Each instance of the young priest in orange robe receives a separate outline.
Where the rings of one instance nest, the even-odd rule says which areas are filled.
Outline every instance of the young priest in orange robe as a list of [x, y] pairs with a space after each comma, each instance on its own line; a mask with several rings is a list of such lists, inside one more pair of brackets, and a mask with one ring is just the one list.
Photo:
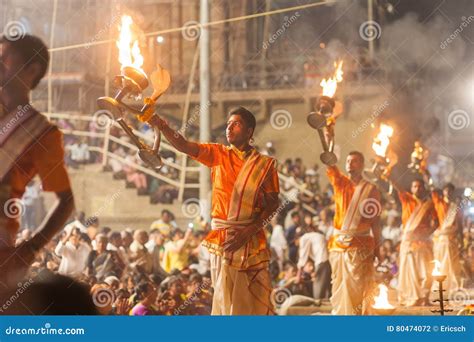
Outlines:
[[278, 206], [279, 183], [275, 159], [259, 154], [250, 144], [256, 124], [254, 115], [242, 106], [230, 112], [225, 133], [230, 146], [213, 143], [197, 143], [188, 141], [177, 132], [170, 128], [166, 122], [155, 115], [149, 122], [159, 128], [174, 147], [201, 163], [211, 168], [212, 192], [211, 222], [212, 230], [202, 243], [211, 252], [211, 275], [214, 291], [212, 310], [212, 315], [263, 315], [274, 314], [270, 298], [272, 292], [269, 270], [270, 253], [267, 244], [264, 230]]
[[367, 313], [368, 300], [373, 289], [374, 263], [374, 257], [379, 249], [375, 247], [380, 245], [380, 228], [379, 219], [381, 211], [380, 193], [375, 186], [362, 178], [362, 172], [364, 168], [364, 157], [362, 153], [355, 151], [349, 153], [346, 160], [346, 170], [349, 176], [343, 175], [336, 166], [329, 166], [326, 171], [334, 190], [335, 211], [334, 224], [335, 231], [329, 241], [330, 261], [332, 272], [332, 295], [331, 300], [333, 315], [358, 315]]
[[397, 191], [402, 207], [402, 235], [400, 249], [399, 267], [398, 288], [398, 299], [400, 304], [406, 306], [427, 305], [432, 281], [431, 272], [433, 268], [433, 258], [431, 234], [433, 233], [435, 227], [436, 213], [431, 198], [425, 196], [425, 189], [424, 182], [420, 179], [414, 179], [411, 184], [410, 192], [405, 191], [398, 185], [392, 181], [392, 183]]

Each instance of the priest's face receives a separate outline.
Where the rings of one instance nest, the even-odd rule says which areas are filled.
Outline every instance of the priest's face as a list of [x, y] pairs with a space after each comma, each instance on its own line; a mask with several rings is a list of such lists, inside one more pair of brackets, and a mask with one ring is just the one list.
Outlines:
[[345, 167], [346, 167], [346, 172], [352, 176], [359, 176], [361, 175], [364, 168], [364, 162], [360, 156], [356, 154], [351, 154], [347, 156]]
[[411, 193], [417, 197], [421, 197], [423, 194], [424, 190], [424, 186], [423, 182], [419, 180], [416, 180], [412, 182], [411, 187]]
[[248, 143], [253, 133], [253, 129], [249, 128], [240, 115], [234, 115], [236, 114], [230, 116], [227, 122], [226, 135], [227, 141], [231, 144], [235, 146], [240, 146], [246, 143]]

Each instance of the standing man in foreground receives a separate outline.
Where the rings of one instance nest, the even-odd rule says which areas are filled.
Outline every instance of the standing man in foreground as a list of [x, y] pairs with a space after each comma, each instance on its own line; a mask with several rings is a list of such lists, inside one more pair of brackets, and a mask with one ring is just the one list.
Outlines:
[[229, 113], [226, 130], [226, 136], [230, 146], [213, 143], [197, 143], [188, 141], [177, 132], [170, 128], [166, 122], [155, 115], [149, 122], [159, 128], [175, 148], [203, 164], [211, 168], [212, 188], [211, 231], [202, 243], [211, 252], [211, 275], [214, 291], [212, 315], [266, 315], [274, 313], [270, 299], [271, 291], [271, 281], [269, 271], [270, 252], [266, 240], [264, 229], [278, 206], [279, 183], [275, 159], [259, 154], [250, 144], [256, 125], [255, 116], [245, 108], [239, 107]]
[[[45, 246], [64, 225], [74, 208], [74, 203], [68, 176], [64, 163], [63, 137], [58, 128], [50, 123], [47, 118], [34, 109], [29, 102], [30, 91], [36, 87], [45, 74], [49, 61], [49, 54], [46, 46], [39, 38], [26, 34], [25, 35], [0, 38], [0, 202], [0, 272], [4, 281], [16, 283], [17, 278], [23, 274], [34, 259], [35, 253]], [[58, 200], [41, 225], [35, 231], [31, 239], [15, 247], [15, 238], [19, 228], [19, 220], [23, 209], [21, 198], [27, 185], [37, 174], [41, 178], [42, 190], [54, 192]]]
[[381, 233], [379, 220], [381, 211], [380, 193], [375, 186], [362, 178], [362, 172], [364, 168], [364, 157], [362, 153], [357, 151], [351, 151], [347, 157], [346, 162], [346, 170], [349, 176], [343, 175], [336, 166], [328, 166], [327, 173], [330, 182], [334, 189], [335, 212], [334, 221], [334, 232], [329, 241], [329, 259], [332, 271], [332, 294], [331, 298], [332, 314], [337, 315], [358, 315], [366, 313], [366, 300], [373, 287], [374, 265], [374, 257], [378, 252]]

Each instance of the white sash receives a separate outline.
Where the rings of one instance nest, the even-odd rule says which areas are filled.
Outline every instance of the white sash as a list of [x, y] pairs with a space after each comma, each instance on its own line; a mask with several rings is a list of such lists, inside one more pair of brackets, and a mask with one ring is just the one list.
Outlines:
[[362, 218], [361, 211], [361, 203], [369, 198], [369, 196], [373, 189], [373, 184], [363, 179], [355, 186], [355, 190], [350, 202], [340, 230], [335, 232], [337, 243], [348, 248], [350, 246], [352, 241], [355, 236], [366, 236], [370, 234], [370, 228], [362, 231], [359, 231], [360, 222]]

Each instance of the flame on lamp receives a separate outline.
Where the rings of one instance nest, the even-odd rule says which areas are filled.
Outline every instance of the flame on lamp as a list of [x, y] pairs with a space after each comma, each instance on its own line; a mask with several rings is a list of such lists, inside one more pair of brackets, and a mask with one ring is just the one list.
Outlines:
[[388, 298], [388, 289], [384, 284], [380, 284], [378, 285], [379, 289], [379, 295], [374, 298], [375, 302], [372, 306], [375, 309], [393, 309], [394, 307], [389, 303]]
[[381, 157], [385, 157], [386, 155], [387, 149], [390, 143], [390, 137], [392, 137], [394, 129], [389, 125], [383, 124], [380, 125], [380, 130], [377, 136], [376, 136], [372, 145], [372, 147], [376, 154], [377, 155]]
[[437, 259], [433, 260], [434, 265], [435, 265], [433, 270], [432, 272], [432, 276], [442, 276], [441, 271], [441, 264]]
[[333, 97], [337, 89], [337, 83], [341, 82], [343, 79], [342, 75], [343, 75], [342, 67], [343, 63], [342, 59], [338, 62], [334, 62], [335, 71], [333, 76], [332, 77], [327, 79], [323, 79], [320, 84], [320, 85], [323, 89], [322, 95], [325, 96], [329, 97]]
[[123, 15], [121, 18], [121, 24], [119, 28], [120, 32], [119, 39], [117, 42], [117, 46], [119, 50], [119, 60], [122, 67], [131, 66], [141, 70], [143, 63], [144, 59], [140, 52], [139, 44], [137, 40], [132, 38], [132, 32], [131, 28], [133, 21], [131, 17], [127, 15]]

